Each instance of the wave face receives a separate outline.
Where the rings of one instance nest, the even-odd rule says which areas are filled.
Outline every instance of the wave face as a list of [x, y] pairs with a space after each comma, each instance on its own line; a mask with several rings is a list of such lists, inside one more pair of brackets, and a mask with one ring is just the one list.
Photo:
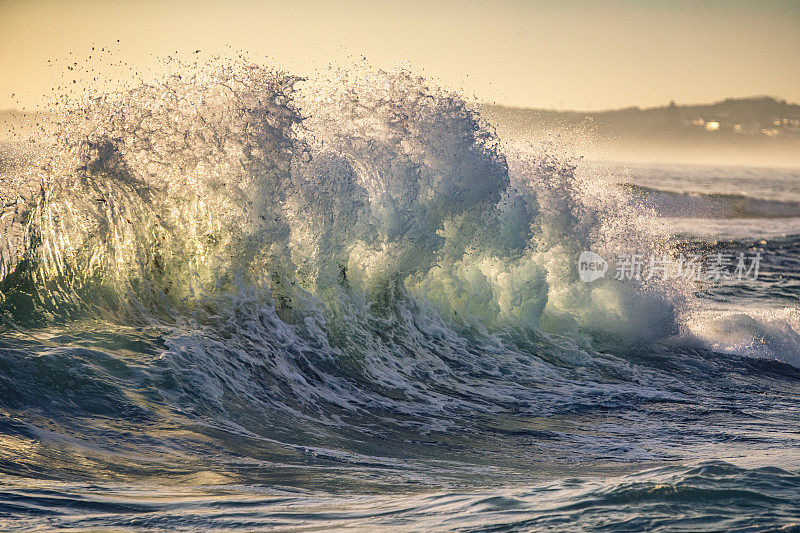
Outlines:
[[[61, 137], [33, 176], [23, 171], [14, 184], [32, 187], [27, 205], [13, 205], [3, 272], [15, 270], [37, 289], [32, 302], [5, 302], [16, 318], [26, 305], [38, 315], [90, 311], [125, 322], [196, 314], [218, 296], [256, 287], [292, 310], [310, 297], [312, 307], [335, 306], [340, 295], [361, 308], [394, 298], [396, 290], [436, 305], [440, 313], [456, 314], [486, 322], [537, 323], [548, 302], [555, 312], [568, 304], [550, 298], [558, 289], [573, 299], [591, 299], [591, 290], [574, 282], [573, 256], [597, 241], [624, 242], [625, 229], [636, 227], [637, 214], [611, 195], [597, 196], [576, 172], [576, 161], [554, 149], [532, 154], [500, 149], [499, 142], [476, 113], [458, 98], [404, 74], [374, 74], [368, 79], [330, 79], [296, 90], [297, 78], [240, 64], [188, 79], [177, 74], [158, 86], [143, 86], [113, 100], [99, 99], [87, 107], [68, 110], [58, 128]], [[619, 294], [623, 307], [636, 304], [636, 296]], [[564, 262], [560, 273], [551, 275], [545, 264]]]
[[[619, 189], [606, 185], [555, 139], [537, 146], [501, 141], [467, 101], [407, 73], [360, 69], [330, 72], [309, 81], [242, 61], [191, 68], [178, 66], [161, 82], [58, 107], [57, 135], [40, 141], [38, 153], [4, 171], [0, 298], [3, 329], [0, 335], [0, 469], [5, 475], [64, 480], [269, 486], [273, 491], [390, 492], [528, 482], [555, 470], [581, 473], [631, 469], [645, 462], [715, 458], [721, 448], [734, 455], [794, 445], [780, 430], [788, 421], [770, 416], [771, 402], [748, 393], [766, 385], [787, 403], [797, 401], [798, 370], [783, 362], [749, 357], [733, 348], [720, 355], [691, 328], [698, 302], [693, 286], [668, 281], [580, 282], [575, 262], [582, 250], [672, 254], [676, 245], [658, 231], [658, 219]], [[736, 411], [714, 409], [721, 396], [736, 404]], [[793, 362], [779, 345], [767, 354]], [[742, 437], [742, 420], [750, 425], [751, 439]], [[690, 437], [697, 447], [675, 446]]]

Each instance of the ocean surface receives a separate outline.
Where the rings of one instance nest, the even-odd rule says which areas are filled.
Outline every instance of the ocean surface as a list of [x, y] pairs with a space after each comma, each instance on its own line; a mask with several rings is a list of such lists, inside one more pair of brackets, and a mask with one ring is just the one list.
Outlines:
[[[499, 137], [469, 101], [405, 72], [353, 69], [301, 79], [239, 60], [191, 67], [177, 65], [162, 81], [87, 98], [65, 97], [53, 107], [57, 126], [2, 146], [0, 165], [0, 529], [318, 530], [343, 528], [413, 531], [795, 531], [800, 525], [800, 170], [588, 162], [574, 147], [554, 136], [534, 143]], [[598, 278], [584, 282], [583, 251], [592, 254]]]

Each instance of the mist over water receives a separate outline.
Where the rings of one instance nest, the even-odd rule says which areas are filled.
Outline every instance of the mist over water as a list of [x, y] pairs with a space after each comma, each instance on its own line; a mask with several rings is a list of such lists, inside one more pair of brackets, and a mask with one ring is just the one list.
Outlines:
[[[0, 471], [0, 524], [14, 526], [22, 515], [40, 526], [224, 528], [336, 526], [436, 528], [585, 526], [697, 524], [717, 529], [794, 523], [799, 515], [797, 438], [800, 331], [796, 310], [798, 244], [791, 231], [764, 241], [763, 224], [788, 224], [800, 199], [748, 198], [726, 189], [684, 202], [681, 187], [663, 190], [612, 167], [590, 164], [557, 136], [536, 144], [498, 136], [472, 103], [405, 71], [385, 72], [363, 65], [303, 79], [241, 60], [219, 60], [199, 67], [171, 63], [162, 81], [86, 98], [64, 98], [55, 105], [56, 133], [6, 149], [0, 191], [5, 205], [0, 225]], [[661, 279], [580, 281], [576, 258], [587, 249], [605, 257], [623, 251], [674, 256], [688, 249], [761, 251], [770, 263], [762, 280], [750, 285], [711, 285]], [[679, 226], [710, 212], [715, 222], [745, 219], [756, 225], [722, 242]], [[674, 519], [698, 498], [708, 503]], [[748, 519], [736, 511], [744, 505], [754, 510]], [[226, 513], [209, 512], [211, 499]], [[76, 500], [84, 511], [64, 510]]]

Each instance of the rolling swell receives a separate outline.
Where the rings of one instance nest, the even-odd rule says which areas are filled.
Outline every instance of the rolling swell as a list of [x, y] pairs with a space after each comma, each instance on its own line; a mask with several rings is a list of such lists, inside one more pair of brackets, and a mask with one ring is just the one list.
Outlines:
[[800, 202], [789, 200], [782, 200], [759, 198], [737, 193], [719, 193], [683, 192], [664, 190], [638, 185], [623, 185], [641, 205], [654, 209], [660, 216], [673, 217], [728, 218], [787, 218], [800, 217]]
[[[448, 492], [411, 496], [401, 501], [385, 496], [336, 497], [331, 495], [310, 497], [294, 493], [239, 493], [230, 489], [163, 491], [156, 489], [127, 490], [112, 486], [79, 489], [30, 483], [25, 486], [0, 486], [0, 509], [26, 516], [30, 525], [53, 527], [66, 525], [88, 528], [133, 528], [154, 527], [181, 530], [245, 530], [304, 526], [310, 529], [364, 526], [389, 530], [417, 527], [429, 530], [486, 531], [512, 531], [535, 528], [540, 531], [560, 531], [578, 525], [583, 529], [625, 531], [690, 529], [694, 531], [765, 531], [775, 527], [793, 528], [799, 510], [795, 497], [800, 481], [796, 475], [776, 468], [741, 469], [725, 462], [708, 462], [693, 468], [664, 467], [639, 474], [602, 480], [571, 480], [498, 493]], [[17, 525], [1, 518], [0, 525]], [[749, 509], [746, 515], [736, 511], [742, 508]]]

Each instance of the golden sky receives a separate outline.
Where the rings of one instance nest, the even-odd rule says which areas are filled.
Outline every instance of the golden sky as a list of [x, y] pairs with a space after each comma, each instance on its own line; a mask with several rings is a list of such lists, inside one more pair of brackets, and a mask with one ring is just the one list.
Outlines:
[[[303, 76], [331, 64], [346, 64], [363, 56], [373, 65], [389, 68], [401, 64], [481, 100], [522, 106], [597, 110], [602, 108], [663, 105], [673, 99], [680, 103], [702, 103], [729, 97], [772, 95], [800, 103], [800, 0], [772, 1], [508, 1], [261, 1], [196, 1], [0, 0], [0, 108], [34, 107], [63, 74], [66, 57], [88, 57], [93, 46], [113, 50], [113, 58], [147, 71], [155, 57], [175, 53], [188, 57], [196, 50], [224, 55], [239, 50]], [[60, 60], [56, 67], [48, 66], [47, 60]]]

